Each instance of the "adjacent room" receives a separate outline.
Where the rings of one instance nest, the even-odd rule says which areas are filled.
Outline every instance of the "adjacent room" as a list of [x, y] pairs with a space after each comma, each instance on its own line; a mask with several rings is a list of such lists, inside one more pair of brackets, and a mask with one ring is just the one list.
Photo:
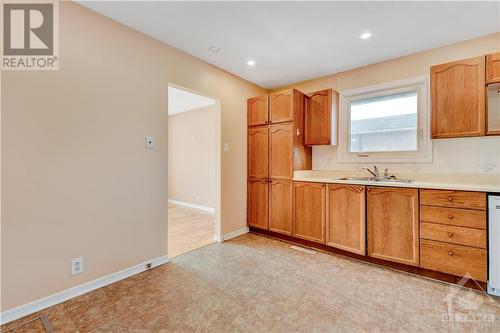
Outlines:
[[216, 184], [220, 176], [216, 174], [216, 161], [219, 133], [218, 114], [218, 106], [215, 100], [174, 86], [169, 86], [168, 91], [168, 237], [168, 257], [172, 258], [183, 253], [208, 245], [215, 241], [215, 210], [217, 198]]
[[0, 65], [1, 147], [1, 234], [0, 329], [1, 333], [104, 332], [228, 332], [270, 333], [287, 332], [500, 332], [500, 1], [113, 1], [3, 0]]

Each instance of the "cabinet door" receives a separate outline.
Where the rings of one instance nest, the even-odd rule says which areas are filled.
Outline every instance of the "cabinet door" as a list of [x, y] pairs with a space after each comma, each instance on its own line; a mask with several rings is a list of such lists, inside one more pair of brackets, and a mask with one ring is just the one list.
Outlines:
[[285, 91], [274, 93], [269, 96], [270, 100], [269, 104], [270, 106], [270, 119], [271, 123], [277, 123], [282, 122], [293, 121], [294, 117], [293, 102], [293, 91], [294, 90], [290, 89]]
[[[487, 135], [500, 135], [500, 84], [496, 84], [488, 86], [487, 109]], [[499, 62], [498, 62], [500, 67], [500, 60]]]
[[500, 53], [497, 53], [493, 54], [487, 55], [486, 62], [486, 70], [487, 84], [494, 83], [500, 83]]
[[269, 185], [270, 196], [269, 207], [269, 230], [289, 235], [292, 235], [292, 181], [286, 180], [270, 180]]
[[269, 141], [269, 128], [265, 126], [261, 126], [259, 127], [252, 127], [248, 129], [248, 177], [259, 178], [268, 178]]
[[267, 95], [263, 96], [247, 99], [247, 108], [248, 126], [264, 125], [268, 123], [268, 99]]
[[418, 189], [395, 188], [379, 187], [367, 187], [367, 212], [368, 244], [368, 255], [372, 257], [405, 264], [415, 266], [419, 265]]
[[474, 58], [431, 67], [432, 130], [432, 138], [439, 138], [479, 136], [485, 135], [486, 128], [485, 124], [486, 112], [485, 64], [485, 56]]
[[268, 179], [249, 179], [247, 187], [247, 222], [249, 226], [255, 227], [268, 230]]
[[293, 236], [299, 238], [321, 243], [325, 243], [325, 215], [326, 211], [325, 184], [313, 183], [296, 182], [294, 185], [293, 201], [294, 205], [294, 215]]
[[366, 255], [366, 229], [365, 206], [365, 187], [357, 185], [344, 185], [334, 184], [327, 187], [326, 244], [340, 249], [356, 253], [362, 255]]
[[326, 89], [309, 94], [306, 100], [305, 123], [305, 146], [320, 145], [336, 145], [337, 129], [338, 96], [338, 93], [331, 89]]
[[275, 179], [287, 179], [291, 180], [293, 177], [293, 150], [294, 128], [294, 123], [287, 123], [285, 124], [276, 124], [270, 126], [270, 145], [269, 160], [270, 164], [269, 169], [269, 177]]

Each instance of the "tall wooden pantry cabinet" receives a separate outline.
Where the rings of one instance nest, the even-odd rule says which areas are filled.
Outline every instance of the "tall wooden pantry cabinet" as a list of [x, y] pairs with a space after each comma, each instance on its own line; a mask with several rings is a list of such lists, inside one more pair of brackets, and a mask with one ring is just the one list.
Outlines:
[[273, 231], [289, 235], [292, 235], [293, 189], [292, 182], [294, 170], [310, 170], [312, 165], [311, 147], [304, 147], [304, 123], [305, 95], [296, 89], [290, 89], [265, 96], [250, 98], [247, 103], [248, 121], [248, 155], [247, 220], [249, 226]]

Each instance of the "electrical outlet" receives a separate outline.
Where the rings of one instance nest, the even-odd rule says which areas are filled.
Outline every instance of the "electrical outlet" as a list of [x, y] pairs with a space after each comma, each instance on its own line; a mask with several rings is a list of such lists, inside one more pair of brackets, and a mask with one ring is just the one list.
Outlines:
[[82, 273], [84, 270], [83, 256], [78, 258], [75, 258], [71, 260], [71, 271], [72, 275], [74, 275]]
[[196, 201], [199, 202], [200, 201], [200, 197], [199, 193], [196, 197]]
[[482, 159], [484, 160], [480, 161], [480, 167], [483, 173], [493, 173], [497, 172], [498, 168], [497, 162], [495, 160], [489, 159]]

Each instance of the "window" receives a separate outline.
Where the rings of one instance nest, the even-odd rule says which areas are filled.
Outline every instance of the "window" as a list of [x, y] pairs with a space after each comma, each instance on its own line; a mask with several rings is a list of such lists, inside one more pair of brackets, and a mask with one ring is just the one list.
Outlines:
[[403, 162], [407, 161], [422, 162], [431, 160], [431, 152], [428, 119], [428, 96], [427, 79], [423, 77], [343, 92], [342, 99], [340, 137], [338, 151], [338, 162]]
[[349, 152], [355, 152], [411, 151], [417, 151], [417, 102], [418, 92], [411, 92], [357, 100], [350, 102], [350, 133]]

